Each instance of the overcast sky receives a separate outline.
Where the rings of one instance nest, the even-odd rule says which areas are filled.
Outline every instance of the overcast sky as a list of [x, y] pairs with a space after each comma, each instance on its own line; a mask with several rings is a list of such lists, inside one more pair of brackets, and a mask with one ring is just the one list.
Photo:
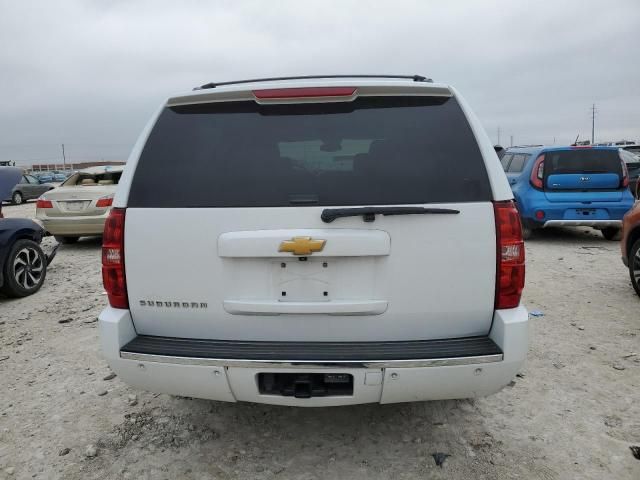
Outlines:
[[519, 2], [511, 1], [330, 1], [314, 2], [292, 1], [180, 1], [0, 0], [0, 158], [26, 163], [61, 161], [60, 143], [66, 143], [68, 161], [126, 159], [134, 141], [151, 114], [167, 96], [206, 82], [277, 75], [355, 73], [422, 74], [457, 87], [475, 110], [493, 141], [508, 144], [512, 134], [516, 143], [567, 143], [591, 136], [590, 106], [597, 105], [596, 141], [627, 139], [640, 141], [640, 0]]

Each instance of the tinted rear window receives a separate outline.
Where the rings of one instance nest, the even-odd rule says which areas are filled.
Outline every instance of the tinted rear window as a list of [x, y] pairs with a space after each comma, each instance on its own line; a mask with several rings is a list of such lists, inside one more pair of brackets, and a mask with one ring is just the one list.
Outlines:
[[242, 207], [308, 205], [360, 205], [487, 201], [491, 199], [491, 192], [482, 157], [466, 119], [455, 99], [426, 97], [361, 97], [353, 102], [264, 106], [253, 102], [229, 102], [166, 108], [160, 116], [142, 152], [132, 183], [129, 199], [130, 207]]
[[546, 175], [559, 174], [598, 173], [615, 173], [621, 176], [622, 172], [620, 157], [617, 150], [591, 149], [578, 149], [574, 150], [545, 152], [545, 157], [544, 166]]

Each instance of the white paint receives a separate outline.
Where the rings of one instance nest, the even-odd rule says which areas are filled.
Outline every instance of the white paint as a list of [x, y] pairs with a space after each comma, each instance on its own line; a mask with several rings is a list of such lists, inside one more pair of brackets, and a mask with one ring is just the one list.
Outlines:
[[[492, 202], [423, 205], [460, 210], [458, 215], [376, 216], [375, 222], [365, 223], [361, 217], [340, 218], [327, 225], [320, 220], [323, 207], [126, 209], [125, 262], [131, 312], [107, 308], [100, 317], [103, 351], [113, 369], [127, 382], [151, 390], [228, 401], [241, 400], [268, 403], [315, 406], [376, 402], [393, 402], [476, 396], [494, 392], [509, 382], [527, 356], [527, 314], [524, 308], [494, 312], [496, 237]], [[255, 377], [260, 370], [232, 367], [222, 374], [211, 375], [211, 367], [155, 363], [139, 368], [134, 360], [120, 359], [118, 349], [137, 334], [234, 340], [382, 341], [450, 338], [489, 334], [504, 349], [504, 361], [490, 364], [388, 369], [378, 383], [374, 376], [365, 386], [365, 369], [338, 369], [358, 377], [354, 396], [307, 400], [258, 395]], [[252, 99], [252, 89], [342, 85], [358, 85], [357, 95], [422, 95], [455, 96], [466, 115], [481, 152], [495, 201], [512, 199], [511, 190], [485, 131], [462, 97], [447, 85], [380, 79], [328, 79], [228, 86], [181, 95], [168, 100], [173, 104]], [[114, 201], [115, 207], [126, 207], [130, 185], [140, 154], [159, 111], [144, 129], [132, 153], [119, 184]], [[298, 263], [295, 256], [277, 251], [280, 243], [295, 236], [310, 236], [328, 240], [323, 250]], [[162, 306], [148, 306], [149, 300]]]
[[[359, 217], [342, 218], [326, 225], [320, 218], [323, 207], [210, 208], [128, 209], [125, 232], [125, 263], [131, 312], [138, 334], [216, 339], [348, 341], [432, 339], [486, 334], [490, 328], [494, 302], [496, 249], [493, 205], [485, 202], [428, 205], [461, 210], [458, 215], [432, 215], [378, 216], [375, 222], [366, 223]], [[281, 230], [280, 241], [289, 240], [301, 225], [310, 230], [354, 230], [384, 232], [390, 237], [389, 255], [359, 257], [337, 256], [345, 248], [339, 243], [350, 238], [337, 236], [327, 242], [324, 249], [336, 251], [336, 256], [308, 257], [308, 275], [314, 276], [319, 262], [328, 262], [327, 277], [317, 278], [327, 284], [329, 299], [347, 302], [383, 301], [389, 304], [384, 313], [370, 316], [351, 316], [291, 314], [274, 316], [236, 315], [225, 310], [224, 301], [274, 302], [281, 299], [279, 265], [284, 258], [297, 261], [293, 255], [274, 258], [231, 258], [218, 256], [218, 239], [223, 233], [253, 230]], [[142, 301], [207, 303], [207, 309], [192, 309], [140, 306]], [[315, 302], [318, 287], [310, 287], [299, 294]], [[255, 255], [263, 255], [263, 245], [255, 244]], [[243, 246], [243, 254], [252, 255], [250, 246]]]

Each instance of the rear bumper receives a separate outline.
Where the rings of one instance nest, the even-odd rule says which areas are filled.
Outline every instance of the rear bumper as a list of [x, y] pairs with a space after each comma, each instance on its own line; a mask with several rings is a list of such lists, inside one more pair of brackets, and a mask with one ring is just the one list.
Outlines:
[[572, 227], [581, 226], [585, 226], [592, 227], [598, 229], [610, 227], [621, 228], [622, 224], [622, 220], [551, 220], [544, 222], [543, 227], [553, 227], [574, 226]]
[[[496, 312], [490, 336], [432, 341], [398, 342], [348, 342], [341, 343], [301, 342], [237, 342], [137, 336], [128, 310], [106, 308], [99, 317], [100, 334], [103, 353], [114, 372], [132, 386], [150, 391], [230, 402], [240, 401], [297, 406], [333, 406], [366, 403], [386, 403], [476, 397], [494, 393], [510, 382], [524, 362], [528, 346], [528, 316], [524, 307]], [[256, 375], [270, 372], [348, 373], [354, 377], [353, 395], [303, 398], [259, 394]]]
[[50, 217], [38, 216], [38, 219], [41, 223], [46, 231], [53, 235], [67, 235], [71, 236], [94, 235], [102, 235], [106, 216], [87, 216], [65, 217]]
[[[590, 197], [588, 193], [584, 193], [584, 199], [568, 201], [551, 201], [547, 199], [544, 192], [538, 191], [528, 191], [527, 194], [518, 198], [519, 209], [522, 217], [533, 224], [546, 227], [559, 226], [586, 226], [598, 228], [604, 228], [610, 226], [620, 227], [624, 214], [633, 206], [634, 200], [630, 192], [626, 191], [622, 193], [622, 198], [618, 201], [599, 201], [594, 197]], [[544, 217], [540, 219], [536, 217], [536, 212], [544, 212]]]

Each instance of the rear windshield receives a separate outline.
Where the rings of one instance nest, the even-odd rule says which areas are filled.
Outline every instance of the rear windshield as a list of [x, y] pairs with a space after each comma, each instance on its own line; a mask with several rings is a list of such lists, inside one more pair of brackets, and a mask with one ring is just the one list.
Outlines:
[[254, 102], [229, 102], [166, 108], [160, 116], [142, 152], [132, 183], [129, 199], [130, 207], [246, 207], [269, 206], [405, 204], [487, 201], [492, 198], [482, 156], [462, 111], [454, 98], [412, 97], [362, 97], [352, 102], [260, 106]]
[[601, 173], [615, 173], [621, 176], [622, 172], [620, 157], [617, 150], [593, 149], [575, 149], [577, 150], [555, 151], [545, 152], [544, 168], [546, 175], [558, 174]]
[[116, 185], [119, 181], [123, 171], [111, 172], [107, 171], [102, 173], [94, 174], [82, 172], [78, 172], [69, 177], [61, 186], [73, 186], [77, 185], [82, 186], [111, 185]]

